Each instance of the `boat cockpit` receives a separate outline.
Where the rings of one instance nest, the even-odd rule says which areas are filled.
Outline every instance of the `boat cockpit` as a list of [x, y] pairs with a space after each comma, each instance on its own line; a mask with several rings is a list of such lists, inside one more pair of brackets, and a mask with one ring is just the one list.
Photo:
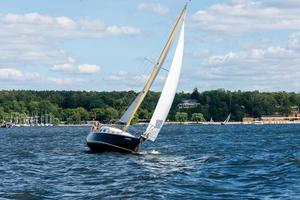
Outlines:
[[135, 137], [134, 136], [127, 132], [125, 132], [122, 130], [116, 127], [112, 127], [101, 124], [98, 122], [94, 122], [93, 125], [91, 132], [96, 133], [102, 133], [111, 134], [122, 135], [131, 137]]

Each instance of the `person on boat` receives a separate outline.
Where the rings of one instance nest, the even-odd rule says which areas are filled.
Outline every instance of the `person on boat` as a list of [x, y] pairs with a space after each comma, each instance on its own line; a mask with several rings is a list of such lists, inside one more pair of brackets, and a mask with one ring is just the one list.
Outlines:
[[94, 121], [93, 124], [92, 131], [94, 132], [98, 132], [100, 130], [101, 126], [99, 122], [98, 121]]

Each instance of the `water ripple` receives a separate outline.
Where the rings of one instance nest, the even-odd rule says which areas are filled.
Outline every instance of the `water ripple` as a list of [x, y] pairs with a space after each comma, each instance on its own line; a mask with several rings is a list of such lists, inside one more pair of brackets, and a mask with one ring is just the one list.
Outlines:
[[[273, 126], [208, 126], [194, 125], [176, 126], [172, 125], [164, 127], [158, 139], [155, 143], [148, 142], [143, 144], [141, 151], [138, 155], [115, 153], [94, 154], [89, 151], [85, 144], [85, 138], [90, 128], [74, 127], [44, 127], [5, 129], [0, 129], [0, 198], [5, 199], [161, 199], [297, 199], [300, 195], [300, 129], [299, 125]], [[139, 132], [143, 127], [135, 126], [133, 130]]]

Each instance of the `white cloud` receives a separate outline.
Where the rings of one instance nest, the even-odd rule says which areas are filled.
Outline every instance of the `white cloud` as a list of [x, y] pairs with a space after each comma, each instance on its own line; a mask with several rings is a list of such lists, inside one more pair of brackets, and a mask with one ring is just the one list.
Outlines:
[[79, 83], [80, 82], [84, 82], [84, 80], [79, 78], [67, 78], [69, 77], [63, 78], [51, 77], [47, 79], [48, 81], [53, 83], [57, 85], [63, 85], [61, 86], [68, 85], [75, 85]]
[[113, 74], [108, 76], [106, 79], [107, 80], [114, 81], [118, 81], [126, 79], [127, 77], [128, 72], [124, 71], [120, 71], [116, 74]]
[[222, 55], [218, 55], [202, 56], [200, 53], [198, 59], [202, 62], [200, 66], [189, 70], [194, 72], [184, 76], [186, 81], [193, 82], [201, 87], [205, 87], [206, 89], [221, 88], [249, 90], [255, 90], [253, 89], [268, 91], [284, 90], [299, 91], [299, 89], [292, 86], [295, 85], [300, 84], [300, 51], [289, 46], [290, 40], [284, 45], [271, 46], [263, 48], [254, 48], [242, 51], [233, 52], [229, 52]]
[[[136, 81], [139, 84], [146, 84], [147, 79], [148, 81], [149, 75], [143, 74], [139, 75], [137, 75], [132, 77], [132, 80]], [[155, 83], [161, 84], [165, 82], [166, 78], [164, 75], [158, 74], [155, 80]]]
[[285, 1], [279, 0], [265, 0], [261, 2], [264, 6], [273, 7], [290, 8], [296, 8], [300, 6], [300, 4], [299, 0], [283, 0]]
[[289, 48], [293, 49], [297, 49], [300, 48], [300, 32], [296, 32], [298, 33], [293, 33], [289, 38], [288, 44]]
[[[135, 90], [140, 91], [146, 83], [149, 77], [149, 74], [143, 74], [129, 73], [125, 71], [119, 71], [118, 73], [109, 75], [104, 78], [107, 82], [109, 84], [110, 88], [118, 88], [118, 90]], [[151, 90], [157, 90], [161, 91], [161, 89], [166, 79], [166, 74], [164, 73], [162, 74], [158, 74], [154, 83], [151, 87]]]
[[99, 73], [100, 71], [100, 66], [96, 65], [88, 64], [81, 64], [83, 65], [79, 65], [78, 68], [78, 73], [82, 73], [89, 74]]
[[72, 64], [68, 63], [64, 64], [55, 65], [50, 69], [54, 71], [65, 72], [72, 72], [77, 71], [77, 67]]
[[37, 64], [35, 65], [48, 64], [55, 64], [63, 62], [67, 59], [68, 55], [63, 49], [57, 48], [45, 38], [39, 37], [24, 36], [24, 35], [15, 36], [11, 35], [12, 36], [0, 36], [0, 61], [2, 65], [6, 65], [15, 66], [21, 63], [22, 65], [27, 64], [25, 65], [30, 65]]
[[50, 69], [54, 71], [65, 72], [77, 73], [84, 74], [91, 74], [100, 73], [100, 66], [96, 65], [88, 64], [83, 64], [76, 66], [74, 62], [73, 60], [73, 62], [62, 64], [55, 65]]
[[55, 17], [44, 15], [37, 13], [28, 13], [26, 14], [4, 14], [0, 15], [0, 36], [22, 35], [39, 36], [45, 37], [64, 38], [70, 38], [79, 37], [90, 38], [111, 36], [120, 35], [135, 35], [140, 34], [140, 29], [135, 27], [129, 26], [106, 25], [102, 22], [98, 20], [92, 20], [86, 19], [74, 20], [68, 17], [64, 16]]
[[76, 20], [63, 16], [54, 17], [37, 13], [29, 13], [25, 14], [0, 14], [0, 63], [5, 66], [13, 66], [23, 70], [29, 65], [31, 72], [36, 67], [51, 67], [51, 71], [69, 72], [81, 74], [97, 74], [101, 71], [101, 66], [90, 64], [77, 64], [74, 58], [71, 58], [66, 51], [59, 46], [60, 40], [68, 38], [95, 38], [112, 36], [131, 35], [136, 35], [140, 33], [140, 29], [130, 26], [106, 25], [102, 22], [98, 20], [91, 20], [87, 18]]
[[119, 81], [123, 79], [123, 77], [115, 75], [109, 75], [107, 78], [107, 80], [114, 81]]
[[33, 73], [23, 72], [19, 70], [12, 68], [0, 68], [0, 80], [22, 80], [20, 81], [27, 80], [34, 80], [40, 77], [41, 76], [37, 73]]
[[230, 52], [224, 55], [218, 56], [216, 56], [214, 55], [209, 57], [207, 63], [211, 65], [213, 65], [224, 64], [224, 63], [229, 61], [234, 60], [242, 56], [232, 52]]
[[271, 1], [266, 2], [262, 1], [246, 0], [234, 0], [229, 3], [215, 4], [205, 10], [200, 10], [195, 13], [192, 17], [191, 21], [191, 25], [196, 27], [201, 30], [208, 31], [215, 31], [225, 33], [234, 34], [252, 31], [279, 30], [300, 30], [300, 3], [297, 2], [298, 6], [281, 6], [280, 2], [270, 4]]
[[148, 81], [149, 75], [141, 74], [143, 75], [137, 75], [133, 77], [133, 80], [140, 83], [146, 83], [147, 79]]
[[149, 11], [157, 14], [164, 15], [168, 13], [169, 12], [169, 8], [168, 7], [163, 5], [159, 3], [140, 3], [138, 6], [138, 10], [143, 11]]
[[267, 60], [274, 59], [279, 59], [291, 57], [295, 57], [295, 52], [285, 47], [277, 46], [271, 46], [264, 49], [260, 49], [254, 48], [256, 49], [250, 49], [249, 51], [245, 52], [230, 52], [226, 54], [222, 55], [215, 55], [209, 56], [205, 64], [212, 65], [220, 65], [248, 60], [249, 61], [258, 61], [262, 59], [269, 59]]
[[129, 73], [126, 71], [119, 71], [118, 74], [120, 76], [125, 76]]
[[109, 35], [136, 35], [140, 33], [140, 30], [136, 28], [128, 26], [118, 27], [120, 26], [110, 26], [106, 28], [106, 34]]

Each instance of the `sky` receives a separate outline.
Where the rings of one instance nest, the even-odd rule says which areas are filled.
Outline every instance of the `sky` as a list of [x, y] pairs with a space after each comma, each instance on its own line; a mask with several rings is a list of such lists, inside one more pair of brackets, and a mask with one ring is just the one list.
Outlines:
[[[38, 90], [76, 90], [99, 91], [141, 90], [153, 66], [152, 61], [157, 59], [179, 14], [185, 3], [183, 0], [117, 0], [110, 1], [94, 0], [3, 0], [0, 3], [0, 89], [10, 90], [15, 89]], [[186, 34], [183, 66], [178, 91], [191, 91], [196, 88], [201, 91], [223, 88], [227, 90], [258, 91], [287, 91], [300, 92], [300, 0], [193, 0], [189, 6], [186, 18]], [[152, 89], [160, 91], [167, 76], [167, 71], [161, 70]], [[163, 67], [168, 69], [171, 62], [173, 51], [171, 51]]]

